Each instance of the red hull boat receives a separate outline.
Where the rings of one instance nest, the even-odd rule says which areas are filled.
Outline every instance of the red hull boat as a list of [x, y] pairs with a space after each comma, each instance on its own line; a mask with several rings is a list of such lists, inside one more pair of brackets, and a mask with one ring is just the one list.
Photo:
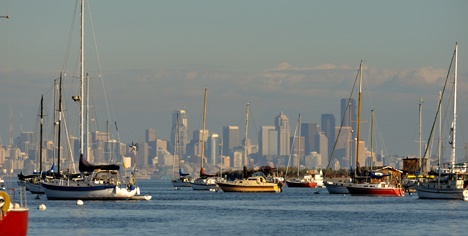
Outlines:
[[8, 194], [4, 191], [0, 191], [0, 206], [1, 210], [0, 215], [0, 235], [19, 236], [26, 236], [28, 227], [28, 218], [29, 208], [22, 206], [17, 203], [10, 204], [10, 198]]
[[288, 187], [301, 187], [316, 188], [317, 184], [318, 183], [311, 181], [313, 182], [309, 182], [293, 181], [288, 181], [287, 179], [286, 183]]
[[349, 192], [352, 196], [377, 196], [396, 197], [405, 196], [405, 193], [403, 188], [399, 187], [391, 187], [384, 183], [379, 183], [381, 184], [356, 184], [352, 186], [348, 186], [347, 188]]

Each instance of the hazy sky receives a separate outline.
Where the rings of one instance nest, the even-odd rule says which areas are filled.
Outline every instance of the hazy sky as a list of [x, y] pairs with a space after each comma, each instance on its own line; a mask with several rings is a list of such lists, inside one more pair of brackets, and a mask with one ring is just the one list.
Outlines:
[[[468, 108], [466, 104], [468, 84], [468, 26], [468, 1], [283, 1], [269, 0], [247, 1], [164, 1], [148, 0], [126, 1], [90, 0], [91, 18], [87, 16], [86, 37], [86, 69], [91, 78], [103, 77], [123, 142], [143, 141], [145, 128], [154, 127], [158, 138], [170, 139], [171, 115], [174, 109], [187, 109], [190, 131], [201, 128], [204, 87], [208, 87], [207, 129], [221, 134], [223, 125], [238, 125], [243, 130], [245, 123], [245, 104], [250, 101], [253, 115], [250, 134], [254, 140], [261, 125], [273, 125], [275, 116], [282, 111], [290, 118], [292, 134], [299, 112], [303, 122], [320, 123], [321, 113], [333, 113], [338, 123], [340, 119], [340, 99], [349, 96], [361, 60], [364, 60], [364, 93], [363, 119], [369, 120], [371, 106], [375, 109], [378, 130], [382, 135], [388, 154], [418, 155], [418, 110], [419, 96], [424, 99], [423, 111], [424, 139], [426, 139], [435, 114], [437, 97], [447, 73], [455, 43], [459, 42], [459, 141], [465, 142]], [[0, 18], [0, 134], [3, 145], [9, 142], [9, 111], [13, 110], [15, 138], [23, 130], [34, 131], [40, 95], [48, 91], [62, 70], [70, 77], [77, 75], [78, 19], [73, 23], [76, 2], [72, 0], [0, 0], [0, 15], [9, 15], [10, 19]], [[70, 50], [66, 45], [70, 35]]]

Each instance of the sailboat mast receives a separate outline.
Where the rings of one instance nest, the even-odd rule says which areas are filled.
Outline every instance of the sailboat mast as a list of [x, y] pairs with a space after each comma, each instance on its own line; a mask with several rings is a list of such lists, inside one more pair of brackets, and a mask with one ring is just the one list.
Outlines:
[[243, 165], [246, 165], [248, 163], [247, 150], [248, 131], [248, 120], [249, 112], [248, 114], [250, 104], [248, 103], [247, 102], [246, 109], [246, 121], [245, 130], [244, 151], [244, 158]]
[[301, 139], [300, 141], [301, 133], [301, 114], [299, 114], [298, 117], [298, 125], [297, 123], [298, 129], [298, 146], [297, 153], [298, 151], [297, 168], [297, 175], [299, 179], [300, 171], [300, 158], [301, 160], [300, 153], [301, 153], [300, 151], [300, 147]]
[[357, 173], [359, 165], [359, 151], [360, 133], [360, 128], [361, 112], [362, 86], [362, 61], [361, 61], [359, 70], [360, 72], [359, 91], [358, 98], [358, 102], [357, 121], [357, 126], [356, 145], [356, 169], [355, 174]]
[[458, 67], [458, 43], [456, 43], [455, 50], [455, 61], [454, 82], [454, 90], [453, 111], [453, 115], [452, 132], [451, 149], [451, 153], [452, 161], [451, 159], [452, 168], [452, 172], [454, 172], [454, 167], [456, 159], [456, 128], [457, 108], [457, 81], [458, 71], [457, 73]]
[[40, 120], [40, 143], [39, 147], [40, 147], [39, 153], [40, 159], [40, 166], [39, 171], [40, 169], [40, 174], [42, 177], [42, 171], [43, 153], [43, 119], [43, 95], [41, 95], [41, 103]]
[[62, 73], [60, 74], [59, 83], [59, 95], [58, 114], [58, 137], [57, 135], [58, 141], [58, 145], [57, 156], [58, 154], [57, 161], [57, 172], [60, 173], [60, 165], [61, 161], [60, 159], [61, 153], [60, 149], [61, 151], [61, 127], [62, 109]]
[[419, 157], [422, 161], [423, 160], [422, 155], [422, 105], [423, 101], [421, 97], [419, 103]]
[[204, 96], [204, 100], [203, 117], [203, 128], [201, 136], [201, 170], [203, 169], [204, 155], [204, 137], [206, 121], [206, 108], [207, 92], [207, 88], [205, 88]]
[[[439, 129], [438, 148], [438, 189], [440, 185], [441, 172], [440, 168], [441, 164], [442, 146], [442, 137], [441, 139], [442, 131], [442, 115], [440, 111], [439, 114]], [[441, 109], [442, 91], [439, 91], [439, 95], [438, 100], [439, 108], [438, 106], [439, 112]]]
[[173, 156], [174, 154], [173, 163], [172, 174], [172, 178], [174, 181], [175, 172], [175, 168], [176, 154], [179, 162], [178, 164], [180, 169], [180, 159], [178, 151], [179, 139], [179, 112], [177, 112], [176, 115], [176, 134], [177, 132], [176, 140], [176, 144], [173, 151], [174, 151]]
[[80, 75], [81, 91], [80, 112], [80, 154], [84, 154], [84, 111], [83, 107], [84, 91], [84, 79], [85, 81], [84, 74], [84, 0], [81, 0], [81, 37], [80, 58]]
[[370, 166], [370, 170], [372, 170], [372, 165], [374, 158], [374, 111], [372, 108], [371, 113], [371, 138], [370, 142], [371, 150], [371, 157], [369, 165]]

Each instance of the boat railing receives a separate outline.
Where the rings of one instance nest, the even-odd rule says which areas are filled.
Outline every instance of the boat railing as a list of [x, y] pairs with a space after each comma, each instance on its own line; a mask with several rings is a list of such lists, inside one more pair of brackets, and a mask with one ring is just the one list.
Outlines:
[[15, 188], [6, 188], [6, 191], [9, 196], [10, 196], [13, 209], [14, 209], [22, 207], [27, 208], [27, 197], [26, 195], [28, 191], [27, 192], [26, 187], [22, 186]]

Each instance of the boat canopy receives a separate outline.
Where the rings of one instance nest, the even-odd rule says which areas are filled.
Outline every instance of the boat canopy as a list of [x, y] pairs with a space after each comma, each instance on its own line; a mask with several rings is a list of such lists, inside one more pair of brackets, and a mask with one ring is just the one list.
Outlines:
[[81, 172], [92, 172], [97, 169], [106, 170], [119, 170], [121, 166], [113, 164], [107, 165], [94, 165], [89, 163], [84, 157], [84, 155], [80, 155], [79, 170]]
[[182, 176], [187, 176], [191, 174], [188, 173], [183, 173], [180, 167], [179, 170], [179, 175]]

